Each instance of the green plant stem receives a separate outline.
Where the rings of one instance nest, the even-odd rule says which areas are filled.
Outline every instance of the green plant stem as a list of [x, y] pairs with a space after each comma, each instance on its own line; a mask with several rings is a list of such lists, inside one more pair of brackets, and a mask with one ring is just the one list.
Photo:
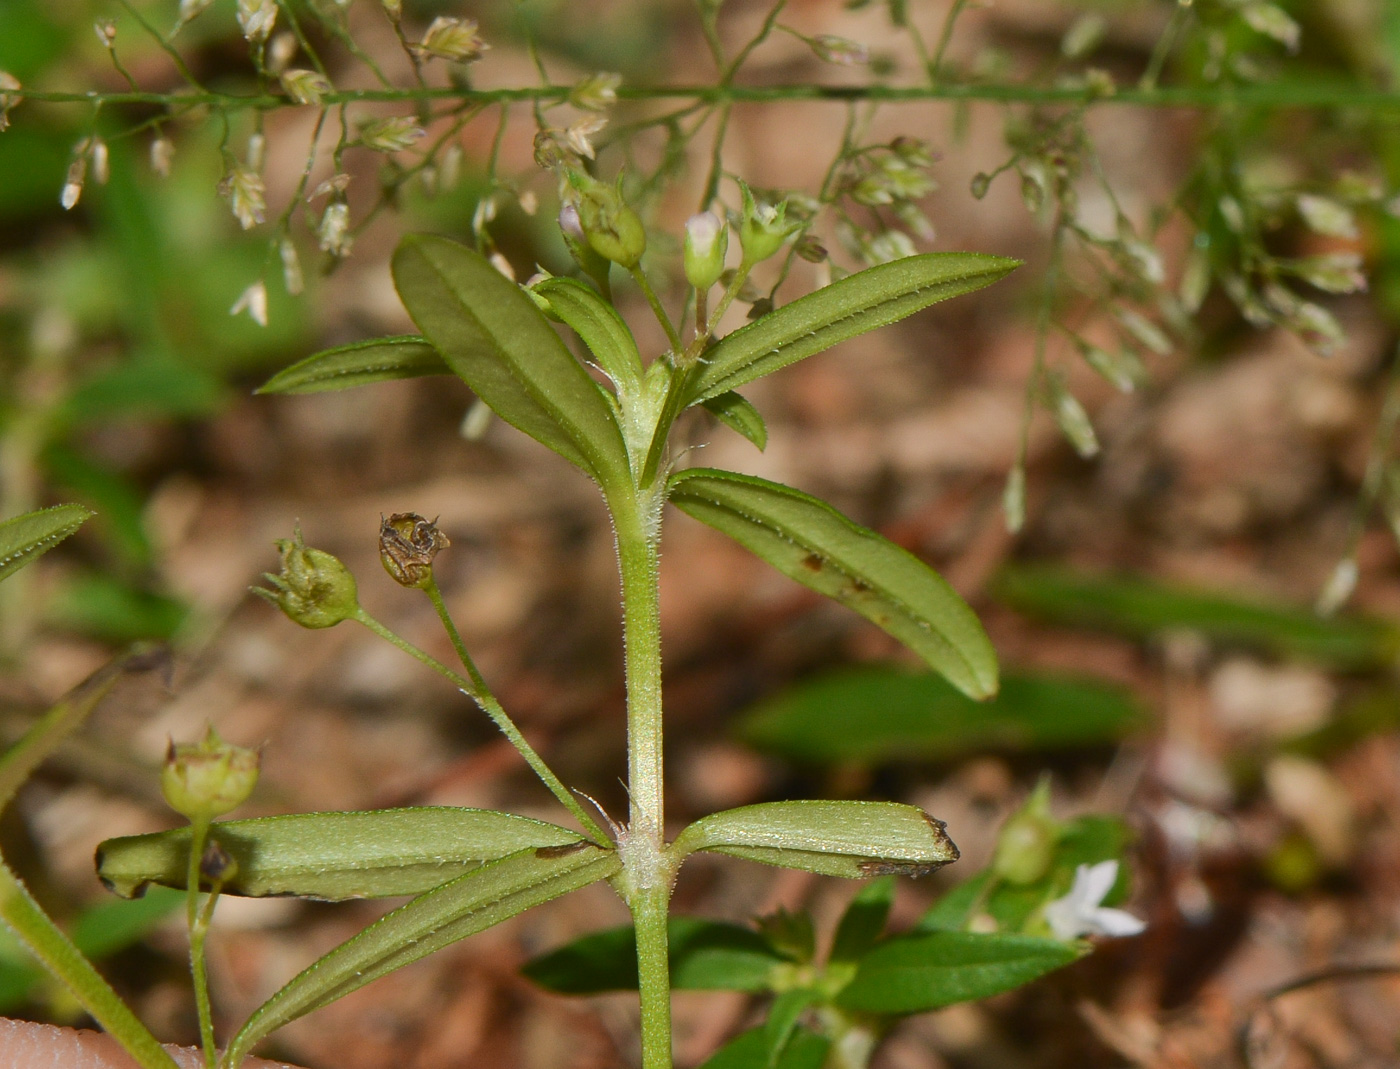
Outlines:
[[[0, 858], [0, 918], [52, 976], [67, 986], [86, 1011], [145, 1069], [177, 1069], [175, 1062], [59, 927], [46, 914], [6, 863]], [[144, 666], [146, 657], [139, 651], [115, 661], [101, 669], [46, 713], [0, 760], [0, 811], [8, 804], [31, 773], [75, 730], [127, 669]]]
[[642, 1055], [642, 1069], [670, 1069], [672, 1062], [672, 1048], [668, 934], [669, 884], [635, 894], [630, 903], [637, 943]]
[[111, 1034], [143, 1069], [178, 1069], [177, 1064], [65, 934], [47, 915], [8, 866], [0, 860], [0, 917], [49, 973], [67, 987], [89, 1015]]
[[[1323, 82], [1283, 81], [1221, 88], [1209, 86], [1121, 87], [1108, 96], [1092, 88], [1022, 84], [942, 84], [914, 86], [867, 85], [845, 86], [791, 84], [764, 86], [713, 85], [619, 86], [618, 99], [631, 101], [688, 100], [703, 103], [766, 103], [780, 101], [914, 103], [935, 100], [1004, 103], [1111, 105], [1138, 107], [1216, 109], [1231, 103], [1242, 108], [1359, 108], [1376, 111], [1400, 111], [1400, 92], [1387, 89], [1349, 87]], [[11, 95], [26, 100], [94, 106], [140, 103], [189, 108], [203, 105], [223, 112], [247, 109], [272, 110], [294, 106], [285, 95], [265, 93], [243, 95], [212, 91], [177, 93], [116, 91], [88, 92], [25, 89]], [[567, 100], [570, 86], [537, 86], [474, 90], [445, 87], [336, 90], [321, 98], [327, 106], [364, 102], [414, 102], [424, 99], [444, 99], [486, 105], [512, 101], [558, 103]]]
[[475, 701], [516, 749], [554, 797], [578, 820], [587, 835], [599, 845], [606, 845], [611, 841], [606, 833], [531, 746], [492, 693], [468, 656], [434, 582], [428, 593], [471, 678], [466, 679], [392, 631], [360, 608], [355, 618], [373, 632], [444, 677]]
[[608, 496], [615, 527], [622, 589], [627, 697], [629, 822], [623, 846], [624, 871], [620, 887], [632, 913], [637, 937], [643, 1069], [669, 1069], [671, 1062], [670, 996], [667, 914], [673, 871], [664, 843], [663, 744], [658, 552], [659, 504], [648, 492], [630, 489]]
[[680, 336], [660, 300], [640, 266], [636, 265], [629, 268], [629, 272], [644, 294], [655, 317], [666, 332], [672, 351], [677, 354], [681, 353], [684, 347]]
[[186, 872], [186, 915], [191, 973], [205, 1063], [208, 1069], [214, 1069], [217, 1059], [211, 1004], [209, 996], [204, 948], [210, 910], [200, 911], [201, 863], [209, 831], [209, 820], [203, 819], [191, 821], [191, 840]]

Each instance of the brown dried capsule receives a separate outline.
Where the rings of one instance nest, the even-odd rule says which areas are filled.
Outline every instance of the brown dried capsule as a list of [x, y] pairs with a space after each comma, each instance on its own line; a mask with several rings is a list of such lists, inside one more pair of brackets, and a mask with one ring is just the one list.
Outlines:
[[382, 521], [380, 535], [380, 557], [384, 567], [391, 577], [403, 587], [425, 588], [432, 578], [432, 561], [439, 551], [450, 546], [450, 541], [437, 527], [435, 523], [415, 513], [395, 513]]

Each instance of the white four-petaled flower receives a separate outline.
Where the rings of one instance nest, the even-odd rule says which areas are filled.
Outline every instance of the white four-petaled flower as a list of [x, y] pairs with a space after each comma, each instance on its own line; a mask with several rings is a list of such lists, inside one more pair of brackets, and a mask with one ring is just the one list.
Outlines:
[[1089, 934], [1117, 937], [1137, 935], [1145, 929], [1146, 923], [1126, 911], [1100, 905], [1117, 881], [1119, 863], [1114, 859], [1092, 865], [1082, 864], [1077, 867], [1072, 888], [1066, 895], [1049, 903], [1045, 910], [1045, 917], [1057, 939], [1068, 941]]

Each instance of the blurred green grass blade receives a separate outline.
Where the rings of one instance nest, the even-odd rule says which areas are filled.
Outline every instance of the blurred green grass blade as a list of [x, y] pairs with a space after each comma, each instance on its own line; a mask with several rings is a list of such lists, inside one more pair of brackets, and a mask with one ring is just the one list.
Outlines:
[[996, 655], [976, 615], [946, 581], [917, 557], [870, 529], [857, 525], [828, 504], [792, 488], [760, 478], [715, 469], [693, 468], [671, 477], [668, 499], [679, 509], [726, 534], [794, 580], [849, 607], [902, 642], [969, 696], [983, 699], [998, 690]]
[[110, 642], [171, 639], [185, 622], [190, 608], [173, 598], [135, 588], [110, 575], [96, 572], [81, 572], [65, 579], [45, 606], [44, 617], [48, 624], [57, 628]]
[[1020, 612], [1055, 623], [1103, 630], [1144, 638], [1181, 630], [1195, 631], [1215, 642], [1258, 648], [1278, 655], [1306, 658], [1349, 670], [1391, 666], [1400, 652], [1400, 628], [1381, 621], [1356, 616], [1323, 619], [1307, 608], [1263, 603], [1220, 592], [1168, 585], [1132, 576], [1095, 576], [1050, 566], [1013, 566], [1003, 569], [994, 582], [993, 594]]
[[[730, 990], [752, 992], [770, 990], [774, 967], [785, 962], [757, 932], [742, 926], [674, 915], [668, 922], [671, 985], [677, 990]], [[638, 988], [638, 975], [635, 930], [629, 925], [589, 934], [527, 963], [520, 971], [535, 983], [556, 993], [582, 995]]]
[[75, 945], [86, 957], [98, 961], [138, 943], [185, 902], [185, 896], [182, 892], [166, 888], [154, 888], [139, 899], [103, 901], [82, 911], [74, 922], [71, 935]]
[[0, 581], [33, 561], [76, 532], [93, 513], [84, 506], [77, 504], [65, 504], [22, 514], [0, 523]]
[[1044, 750], [1109, 743], [1117, 740], [1144, 724], [1145, 713], [1127, 690], [1098, 681], [1064, 676], [1006, 673], [996, 698], [974, 702], [937, 675], [910, 672], [896, 666], [873, 666], [840, 670], [796, 685], [740, 715], [736, 731], [746, 742], [763, 751], [806, 762], [856, 764], [915, 759], [948, 760], [987, 749]]
[[303, 394], [339, 390], [368, 384], [437, 374], [450, 375], [451, 370], [438, 352], [420, 336], [404, 335], [359, 342], [316, 353], [278, 372], [254, 392], [262, 394]]
[[672, 848], [678, 858], [697, 850], [712, 851], [767, 864], [848, 878], [862, 878], [888, 874], [923, 875], [957, 859], [958, 850], [947, 836], [943, 824], [914, 806], [890, 802], [843, 800], [803, 800], [754, 804], [713, 814], [692, 823], [678, 836]]
[[63, 403], [61, 411], [64, 420], [79, 425], [120, 418], [154, 419], [208, 416], [220, 406], [225, 390], [216, 376], [206, 370], [162, 356], [147, 355], [137, 357], [111, 368], [98, 371], [77, 385]]
[[130, 565], [147, 568], [152, 562], [152, 548], [145, 528], [144, 513], [145, 501], [138, 487], [121, 473], [65, 445], [53, 444], [43, 451], [42, 460], [52, 482], [97, 507], [96, 527], [103, 531]]
[[686, 405], [714, 397], [855, 336], [898, 321], [938, 301], [979, 289], [1010, 273], [1021, 261], [978, 253], [930, 253], [902, 258], [857, 272], [798, 299], [727, 335], [706, 352], [698, 374], [691, 378]]
[[870, 882], [854, 895], [838, 924], [833, 940], [830, 961], [834, 963], [856, 961], [875, 944], [884, 930], [894, 898], [895, 883], [892, 877], [884, 877]]
[[1027, 936], [944, 931], [898, 937], [881, 943], [863, 958], [852, 981], [835, 997], [838, 1005], [845, 1009], [884, 1015], [906, 1015], [987, 997], [1013, 989], [1076, 960], [1085, 951], [1075, 945]]
[[766, 1065], [771, 1068], [780, 1064], [782, 1057], [796, 1033], [801, 1015], [820, 997], [818, 992], [811, 988], [796, 988], [780, 992], [768, 1010], [768, 1018], [763, 1027], [766, 1050]]
[[[424, 893], [480, 866], [528, 848], [565, 849], [583, 841], [577, 833], [540, 821], [499, 811], [448, 807], [420, 807], [371, 811], [307, 813], [214, 823], [209, 834], [239, 863], [236, 876], [224, 886], [223, 893], [246, 896], [295, 895], [332, 901]], [[187, 827], [164, 832], [113, 839], [98, 845], [97, 875], [109, 889], [124, 897], [142, 894], [149, 883], [184, 888], [191, 830]]]
[[616, 874], [622, 865], [616, 853], [586, 843], [562, 854], [528, 849], [489, 863], [419, 897], [388, 914], [311, 965], [258, 1008], [229, 1044], [229, 1058], [235, 1064], [267, 1035], [303, 1015], [328, 1004], [390, 972], [543, 902]]
[[750, 441], [762, 452], [767, 446], [767, 428], [762, 416], [752, 404], [735, 391], [728, 391], [713, 398], [709, 398], [702, 402], [703, 407], [723, 423]]

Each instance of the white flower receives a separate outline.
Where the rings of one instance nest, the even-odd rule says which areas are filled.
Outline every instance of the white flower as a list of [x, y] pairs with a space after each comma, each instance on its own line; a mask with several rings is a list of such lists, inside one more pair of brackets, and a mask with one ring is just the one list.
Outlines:
[[150, 163], [153, 170], [160, 178], [168, 177], [170, 173], [174, 147], [173, 142], [162, 134], [152, 141], [150, 147]]
[[246, 39], [254, 43], [260, 43], [266, 41], [270, 34], [276, 21], [278, 10], [275, 0], [238, 0], [237, 15], [238, 23]]
[[400, 151], [407, 148], [426, 135], [426, 131], [419, 126], [412, 117], [400, 116], [371, 121], [361, 127], [361, 142], [367, 147], [377, 151], [388, 153]]
[[437, 57], [459, 62], [471, 62], [479, 58], [484, 50], [488, 47], [478, 35], [478, 25], [474, 20], [439, 16], [429, 26], [420, 45], [413, 50], [420, 56]]
[[601, 131], [607, 124], [606, 117], [592, 115], [580, 119], [569, 125], [564, 132], [564, 140], [571, 150], [581, 156], [591, 159], [595, 158], [595, 151], [591, 141], [592, 136]]
[[347, 202], [337, 200], [330, 203], [324, 212], [317, 234], [320, 248], [336, 257], [348, 256], [354, 237], [349, 231], [349, 210]]
[[21, 89], [21, 83], [12, 75], [6, 71], [0, 70], [0, 131], [4, 131], [9, 125], [9, 112], [18, 102], [20, 98], [17, 91]]
[[267, 307], [267, 292], [264, 282], [260, 280], [245, 289], [230, 309], [230, 314], [235, 316], [246, 310], [252, 320], [260, 326], [266, 327], [268, 322]]
[[298, 104], [318, 104], [326, 93], [331, 92], [332, 86], [324, 76], [313, 70], [294, 68], [283, 72], [280, 77], [281, 84], [289, 96]]
[[1117, 881], [1119, 864], [1117, 860], [1109, 860], [1092, 865], [1081, 864], [1077, 867], [1072, 888], [1065, 896], [1048, 903], [1044, 914], [1056, 938], [1067, 941], [1091, 934], [1113, 937], [1134, 936], [1145, 930], [1147, 924], [1126, 911], [1100, 905]]
[[578, 84], [570, 92], [570, 103], [581, 109], [598, 112], [605, 111], [616, 103], [617, 97], [616, 91], [623, 77], [618, 73], [598, 72]]
[[283, 268], [284, 285], [289, 294], [295, 296], [300, 294], [304, 288], [304, 280], [299, 258], [295, 245], [289, 237], [283, 236], [279, 243], [279, 253]]
[[244, 230], [264, 221], [266, 209], [264, 184], [261, 175], [241, 165], [235, 165], [220, 184], [220, 192], [229, 198], [231, 210]]

